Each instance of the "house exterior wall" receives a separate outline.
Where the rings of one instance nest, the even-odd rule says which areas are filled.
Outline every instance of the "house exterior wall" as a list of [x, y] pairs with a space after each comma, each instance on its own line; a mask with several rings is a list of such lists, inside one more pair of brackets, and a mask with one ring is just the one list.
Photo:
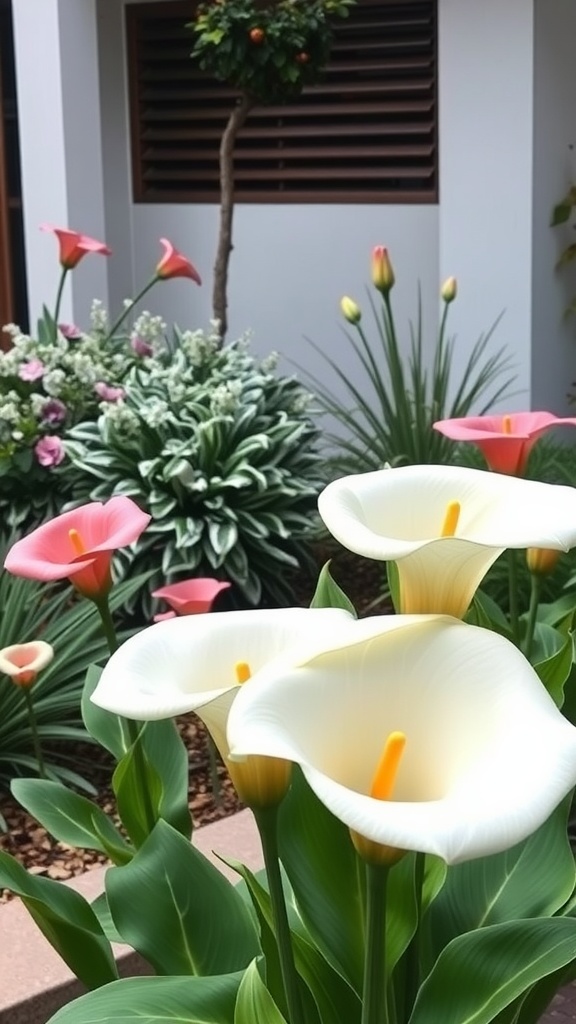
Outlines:
[[[370, 275], [370, 251], [375, 244], [388, 244], [394, 261], [398, 282], [395, 296], [398, 319], [408, 340], [408, 320], [416, 317], [419, 281], [428, 338], [431, 345], [438, 322], [438, 210], [437, 206], [269, 205], [237, 204], [234, 217], [234, 244], [229, 277], [229, 339], [251, 329], [254, 349], [263, 356], [273, 349], [289, 360], [325, 377], [326, 367], [304, 338], [308, 336], [341, 361], [343, 370], [354, 377], [357, 372], [343, 337], [339, 301], [347, 293], [367, 309], [366, 322], [371, 323], [365, 291]], [[105, 131], [104, 148], [107, 206], [107, 240], [116, 253], [123, 252], [122, 262], [132, 261], [132, 273], [111, 285], [114, 308], [129, 293], [128, 282], [136, 288], [149, 277], [160, 251], [157, 240], [165, 235], [194, 261], [205, 283], [201, 290], [179, 280], [158, 286], [149, 298], [150, 308], [186, 328], [207, 325], [211, 315], [211, 281], [218, 226], [218, 207], [210, 204], [131, 204], [127, 108], [117, 103], [126, 79], [123, 6], [99, 0], [100, 73]], [[131, 229], [127, 232], [125, 209], [130, 208]], [[134, 245], [129, 253], [129, 237]]]
[[476, 338], [503, 315], [493, 340], [492, 350], [507, 344], [515, 365], [517, 394], [505, 407], [526, 408], [530, 407], [531, 379], [530, 355], [532, 336], [531, 263], [532, 237], [533, 64], [534, 32], [532, 3], [522, 0], [439, 0], [440, 137], [440, 210], [439, 243], [441, 277], [457, 274], [460, 288], [452, 322], [459, 341], [455, 351], [455, 371], [462, 367]]
[[[561, 284], [551, 269], [560, 240], [548, 229], [549, 208], [567, 181], [566, 152], [575, 87], [569, 30], [576, 17], [570, 0], [439, 0], [440, 198], [439, 206], [238, 205], [235, 217], [235, 244], [230, 273], [230, 338], [251, 327], [257, 352], [264, 354], [272, 348], [325, 377], [324, 367], [304, 340], [306, 334], [340, 361], [344, 373], [355, 375], [342, 334], [338, 303], [345, 292], [365, 306], [371, 246], [381, 243], [389, 246], [397, 275], [394, 297], [399, 325], [415, 317], [417, 288], [421, 284], [426, 339], [429, 347], [438, 325], [438, 282], [452, 273], [459, 278], [459, 297], [452, 310], [452, 328], [458, 336], [454, 372], [461, 372], [475, 339], [503, 314], [490, 351], [507, 344], [517, 366], [517, 394], [507, 407], [525, 408], [533, 401], [558, 410], [564, 399], [571, 364], [561, 334], [559, 304], [566, 305]], [[112, 312], [149, 277], [159, 255], [158, 238], [167, 236], [193, 259], [206, 281], [202, 290], [183, 280], [159, 285], [150, 298], [149, 307], [184, 326], [204, 326], [210, 315], [211, 272], [217, 231], [217, 208], [209, 205], [133, 204], [131, 198], [123, 6], [131, 0], [13, 0], [20, 99], [26, 224], [32, 316], [53, 296], [57, 274], [53, 246], [36, 228], [43, 219], [66, 224], [104, 238], [115, 252], [111, 261], [86, 260], [73, 275], [73, 290], [65, 314], [85, 322], [91, 296], [109, 297]], [[550, 360], [550, 335], [554, 334], [554, 361]]]
[[[104, 232], [101, 121], [98, 75], [95, 0], [13, 0], [14, 33], [20, 125], [22, 184], [29, 299], [31, 324], [35, 322], [44, 304], [53, 305], [59, 276], [56, 240], [39, 233], [39, 225], [45, 222], [64, 227], [72, 227], [101, 240]], [[61, 308], [61, 320], [84, 319], [93, 296], [107, 297], [107, 268], [104, 261], [89, 260], [70, 279]]]
[[535, 0], [535, 54], [534, 163], [532, 261], [533, 321], [532, 370], [534, 407], [574, 414], [574, 407], [568, 404], [567, 393], [576, 378], [576, 317], [565, 318], [564, 312], [576, 293], [576, 275], [573, 265], [557, 272], [555, 265], [563, 249], [574, 241], [574, 231], [569, 225], [551, 230], [550, 219], [553, 207], [576, 181], [576, 63], [574, 59], [574, 41], [576, 37], [576, 7], [572, 0]]

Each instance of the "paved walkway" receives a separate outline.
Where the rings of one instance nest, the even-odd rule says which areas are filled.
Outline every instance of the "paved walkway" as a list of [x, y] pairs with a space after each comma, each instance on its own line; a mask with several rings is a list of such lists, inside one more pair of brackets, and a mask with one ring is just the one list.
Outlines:
[[549, 1009], [541, 1020], [541, 1024], [565, 1024], [565, 1022], [576, 1021], [576, 982], [571, 984], [561, 991], [555, 998]]

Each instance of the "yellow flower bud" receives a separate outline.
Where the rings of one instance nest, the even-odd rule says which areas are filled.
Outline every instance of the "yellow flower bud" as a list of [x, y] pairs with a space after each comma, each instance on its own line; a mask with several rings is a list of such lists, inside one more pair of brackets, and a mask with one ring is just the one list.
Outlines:
[[448, 277], [442, 286], [441, 291], [441, 299], [447, 304], [451, 303], [457, 297], [457, 281], [455, 277]]
[[395, 282], [395, 277], [392, 265], [389, 258], [388, 251], [384, 246], [377, 246], [373, 248], [372, 261], [372, 278], [374, 286], [384, 295], [388, 294]]
[[354, 324], [358, 324], [361, 319], [361, 310], [355, 301], [348, 296], [344, 296], [341, 300], [340, 306], [342, 314], [349, 323]]
[[555, 569], [559, 556], [560, 552], [552, 549], [528, 548], [526, 551], [526, 560], [529, 571], [535, 575], [540, 575], [544, 576], [552, 574]]

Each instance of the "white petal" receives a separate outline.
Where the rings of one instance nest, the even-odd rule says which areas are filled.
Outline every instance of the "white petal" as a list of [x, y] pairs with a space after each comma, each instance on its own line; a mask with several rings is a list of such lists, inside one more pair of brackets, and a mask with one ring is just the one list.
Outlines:
[[485, 546], [499, 548], [520, 548], [536, 546], [567, 550], [576, 543], [576, 488], [542, 483], [485, 471], [449, 466], [408, 466], [345, 477], [328, 485], [319, 498], [320, 514], [331, 533], [346, 547], [364, 556], [385, 560], [401, 559], [419, 547], [432, 542], [446, 544], [449, 539], [440, 537], [448, 503], [458, 501], [461, 507], [457, 536]]
[[211, 613], [176, 618], [155, 624], [132, 637], [111, 657], [92, 696], [94, 703], [112, 712], [139, 720], [163, 719], [194, 710], [238, 685], [235, 670], [237, 662], [248, 662], [253, 676], [273, 658], [284, 657], [295, 647], [308, 647], [322, 638], [340, 634], [341, 630], [355, 619], [341, 609], [292, 609]]
[[[527, 836], [547, 818], [576, 780], [576, 731], [558, 712], [529, 664], [512, 644], [496, 634], [447, 618], [398, 617], [406, 626], [366, 639], [370, 626], [359, 622], [365, 639], [321, 655], [300, 668], [264, 672], [252, 687], [238, 694], [228, 718], [228, 740], [234, 756], [260, 754], [288, 758], [301, 764], [312, 788], [331, 811], [354, 830], [378, 842], [401, 849], [414, 849], [438, 854], [450, 863], [506, 849]], [[398, 729], [406, 734], [407, 740], [392, 801], [379, 801], [367, 795], [388, 734]]]

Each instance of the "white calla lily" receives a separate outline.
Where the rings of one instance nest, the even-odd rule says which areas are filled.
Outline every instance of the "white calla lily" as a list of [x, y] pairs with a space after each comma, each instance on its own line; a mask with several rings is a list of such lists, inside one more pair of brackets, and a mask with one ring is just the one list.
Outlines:
[[505, 549], [535, 547], [566, 551], [576, 544], [576, 488], [549, 484], [478, 470], [448, 466], [409, 466], [344, 477], [329, 484], [319, 497], [320, 515], [333, 536], [348, 549], [366, 557], [397, 562], [399, 576], [401, 611], [407, 613], [440, 613], [463, 617], [485, 573]]
[[[259, 754], [299, 762], [309, 783], [321, 801], [352, 830], [367, 839], [397, 850], [417, 850], [439, 855], [450, 864], [511, 848], [541, 825], [576, 781], [576, 730], [558, 711], [529, 663], [509, 641], [496, 634], [445, 616], [397, 616], [357, 622], [353, 637], [295, 667], [272, 667], [237, 697], [228, 719], [228, 739], [233, 759]], [[377, 799], [369, 794], [388, 736], [397, 730], [407, 737], [391, 799]]]
[[[251, 683], [272, 661], [294, 663], [294, 650], [320, 649], [335, 635], [355, 621], [351, 614], [341, 609], [289, 609], [206, 613], [163, 621], [144, 629], [123, 644], [106, 665], [91, 699], [97, 705], [122, 716], [142, 721], [170, 718], [194, 710], [204, 721], [224, 759], [228, 757], [226, 727], [229, 710], [240, 687], [237, 668], [244, 665]], [[254, 758], [232, 771], [233, 779], [240, 794], [247, 803], [262, 798], [275, 786], [275, 792], [284, 792], [287, 782], [286, 765], [268, 765], [264, 773]]]

